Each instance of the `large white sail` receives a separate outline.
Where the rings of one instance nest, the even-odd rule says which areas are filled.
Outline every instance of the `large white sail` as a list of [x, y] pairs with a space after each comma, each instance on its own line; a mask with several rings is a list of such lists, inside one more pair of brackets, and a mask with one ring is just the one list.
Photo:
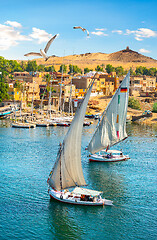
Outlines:
[[129, 88], [130, 80], [130, 70], [127, 75], [124, 79], [112, 98], [109, 104], [104, 112], [103, 112], [101, 120], [88, 146], [88, 150], [93, 154], [100, 151], [105, 148], [110, 147], [115, 144], [124, 139], [127, 137], [126, 128], [127, 107], [128, 107]]
[[78, 108], [74, 118], [70, 127], [59, 150], [56, 162], [55, 163], [49, 178], [48, 180], [48, 184], [53, 188], [59, 190], [76, 186], [81, 186], [86, 185], [86, 183], [83, 174], [81, 163], [81, 138], [84, 119], [85, 114], [90, 95], [91, 93], [94, 80], [93, 81], [79, 108]]

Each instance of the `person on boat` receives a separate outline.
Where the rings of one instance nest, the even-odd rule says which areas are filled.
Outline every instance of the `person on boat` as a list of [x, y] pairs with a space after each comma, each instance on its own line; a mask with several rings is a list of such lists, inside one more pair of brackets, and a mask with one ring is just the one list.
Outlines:
[[112, 156], [113, 158], [112, 153], [108, 153], [110, 154], [107, 154], [107, 158], [112, 158]]
[[123, 155], [122, 148], [121, 151], [120, 155], [122, 158]]

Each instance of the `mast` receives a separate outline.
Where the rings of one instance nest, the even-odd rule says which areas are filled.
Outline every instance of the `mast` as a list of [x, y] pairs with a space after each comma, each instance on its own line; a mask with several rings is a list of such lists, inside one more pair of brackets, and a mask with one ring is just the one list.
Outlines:
[[25, 81], [23, 85], [23, 90], [21, 96], [20, 111], [20, 118], [22, 115], [22, 103], [23, 97], [24, 93], [23, 95], [24, 91], [24, 89]]
[[31, 115], [33, 119], [33, 109], [34, 97], [35, 85], [35, 81], [34, 79], [33, 90], [32, 100], [31, 109]]
[[70, 90], [69, 104], [69, 117], [70, 115], [70, 111], [72, 114], [72, 118], [73, 116], [73, 112], [72, 99], [72, 83], [73, 69], [73, 59], [72, 61], [72, 72], [71, 77]]
[[49, 116], [51, 121], [51, 100], [52, 86], [52, 74], [51, 76], [50, 85], [49, 98], [48, 107], [47, 112], [47, 116], [48, 114], [49, 111]]

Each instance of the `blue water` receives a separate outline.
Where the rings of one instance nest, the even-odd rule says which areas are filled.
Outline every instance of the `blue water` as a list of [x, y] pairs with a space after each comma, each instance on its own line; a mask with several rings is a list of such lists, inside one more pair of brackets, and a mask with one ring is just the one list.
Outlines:
[[54, 239], [102, 239], [113, 240], [144, 239], [148, 240], [157, 239], [157, 205], [156, 201], [157, 197], [157, 128], [153, 128], [137, 125], [128, 125], [127, 130], [129, 137], [126, 141], [116, 146], [117, 149], [123, 149], [124, 153], [129, 155], [131, 159], [127, 161], [118, 163], [89, 163], [86, 152], [84, 149], [91, 137], [95, 127], [95, 125], [88, 127], [84, 127], [82, 146], [82, 163], [85, 178], [89, 188], [103, 191], [103, 196], [114, 201], [114, 207], [105, 206], [103, 207], [76, 206], [64, 204], [50, 200], [47, 191], [47, 179], [56, 157], [59, 142], [61, 141], [68, 128], [55, 127], [30, 129], [20, 129], [10, 128], [8, 122], [0, 121], [0, 167], [1, 171], [0, 184], [0, 240], [29, 239], [45, 240]]

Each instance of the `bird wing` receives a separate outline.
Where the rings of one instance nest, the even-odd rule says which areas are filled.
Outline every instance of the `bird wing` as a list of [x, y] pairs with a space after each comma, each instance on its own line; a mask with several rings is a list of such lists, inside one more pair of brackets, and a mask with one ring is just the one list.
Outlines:
[[73, 27], [73, 29], [80, 29], [84, 32], [87, 31], [87, 34], [89, 37], [89, 31], [88, 33], [87, 29], [84, 28], [80, 26], [76, 26], [78, 27]]
[[39, 56], [43, 56], [39, 53], [31, 52], [24, 55], [25, 56], [34, 56], [32, 55]]
[[74, 29], [82, 29], [82, 27], [78, 26], [74, 27], [72, 28]]
[[46, 54], [51, 44], [57, 36], [59, 34], [57, 34], [51, 38], [48, 42], [44, 50], [45, 52]]

